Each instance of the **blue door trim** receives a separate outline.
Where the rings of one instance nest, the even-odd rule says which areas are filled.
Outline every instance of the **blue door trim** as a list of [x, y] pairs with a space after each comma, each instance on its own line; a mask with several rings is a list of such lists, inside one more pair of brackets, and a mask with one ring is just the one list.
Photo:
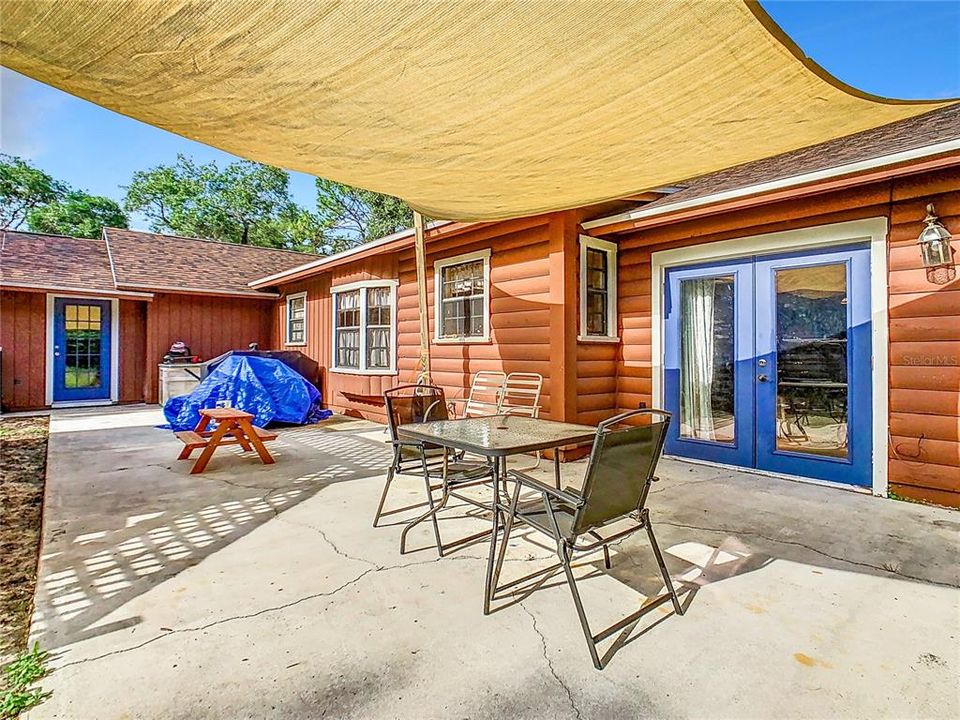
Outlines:
[[[53, 371], [52, 398], [53, 402], [60, 402], [110, 400], [112, 387], [112, 302], [108, 300], [101, 300], [67, 297], [56, 297], [54, 301], [53, 324]], [[89, 387], [70, 387], [67, 381], [67, 336], [65, 310], [67, 305], [94, 307], [100, 308], [99, 352], [95, 355], [99, 362], [99, 380], [96, 385]]]
[[[872, 338], [870, 292], [870, 245], [854, 244], [819, 250], [746, 257], [666, 269], [664, 296], [664, 407], [675, 415], [665, 449], [669, 454], [787, 474], [867, 487], [872, 485]], [[776, 299], [774, 281], [775, 269], [830, 264], [840, 262], [847, 265], [847, 325], [848, 341], [847, 366], [848, 397], [847, 416], [848, 458], [823, 457], [776, 449], [777, 397], [775, 337]], [[680, 438], [680, 333], [679, 286], [684, 279], [714, 277], [733, 274], [735, 285], [735, 345], [737, 358], [735, 372], [735, 443], [728, 444]], [[767, 370], [771, 382], [757, 382], [756, 377]]]

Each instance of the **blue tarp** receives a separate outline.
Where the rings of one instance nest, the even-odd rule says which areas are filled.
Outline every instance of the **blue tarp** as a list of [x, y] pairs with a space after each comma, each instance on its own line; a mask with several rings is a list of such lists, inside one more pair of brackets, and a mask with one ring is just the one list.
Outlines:
[[288, 366], [275, 359], [235, 355], [225, 359], [188, 395], [170, 398], [164, 406], [164, 415], [174, 431], [194, 429], [200, 420], [199, 409], [216, 407], [218, 401], [228, 400], [231, 407], [241, 409], [254, 415], [253, 425], [264, 427], [271, 422], [308, 424], [330, 417], [332, 411], [320, 409], [321, 396], [317, 388]]

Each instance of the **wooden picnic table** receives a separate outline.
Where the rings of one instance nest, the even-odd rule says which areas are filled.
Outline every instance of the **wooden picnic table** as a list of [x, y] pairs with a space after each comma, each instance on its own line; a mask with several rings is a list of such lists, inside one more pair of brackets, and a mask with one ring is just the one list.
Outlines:
[[[181, 431], [174, 434], [186, 445], [177, 459], [183, 460], [189, 458], [194, 449], [203, 449], [191, 470], [191, 474], [202, 473], [216, 450], [219, 446], [239, 444], [245, 452], [255, 450], [264, 464], [271, 464], [275, 462], [263, 442], [275, 439], [277, 434], [251, 424], [255, 415], [233, 408], [207, 408], [199, 410], [201, 418], [195, 429], [191, 431]], [[211, 430], [209, 426], [213, 420], [217, 423], [216, 428]]]

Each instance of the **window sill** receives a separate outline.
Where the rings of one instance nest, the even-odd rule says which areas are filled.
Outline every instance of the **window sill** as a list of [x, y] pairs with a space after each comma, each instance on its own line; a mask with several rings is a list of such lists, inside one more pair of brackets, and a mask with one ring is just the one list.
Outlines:
[[462, 338], [434, 338], [433, 343], [440, 345], [454, 345], [477, 344], [492, 344], [492, 339], [489, 337], [464, 337]]
[[617, 336], [590, 336], [578, 335], [578, 342], [583, 343], [617, 344], [621, 342], [621, 338]]
[[342, 368], [330, 368], [329, 373], [348, 375], [381, 376], [394, 376], [398, 375], [398, 371], [394, 369], [364, 369]]

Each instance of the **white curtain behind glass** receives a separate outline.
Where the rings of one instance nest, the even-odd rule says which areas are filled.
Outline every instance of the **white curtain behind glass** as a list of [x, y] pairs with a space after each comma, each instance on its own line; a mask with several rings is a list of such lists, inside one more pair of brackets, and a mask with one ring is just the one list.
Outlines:
[[714, 370], [715, 300], [717, 279], [713, 278], [683, 280], [681, 284], [681, 364], [680, 371], [681, 393], [681, 435], [706, 440], [715, 440], [715, 428], [712, 405]]

